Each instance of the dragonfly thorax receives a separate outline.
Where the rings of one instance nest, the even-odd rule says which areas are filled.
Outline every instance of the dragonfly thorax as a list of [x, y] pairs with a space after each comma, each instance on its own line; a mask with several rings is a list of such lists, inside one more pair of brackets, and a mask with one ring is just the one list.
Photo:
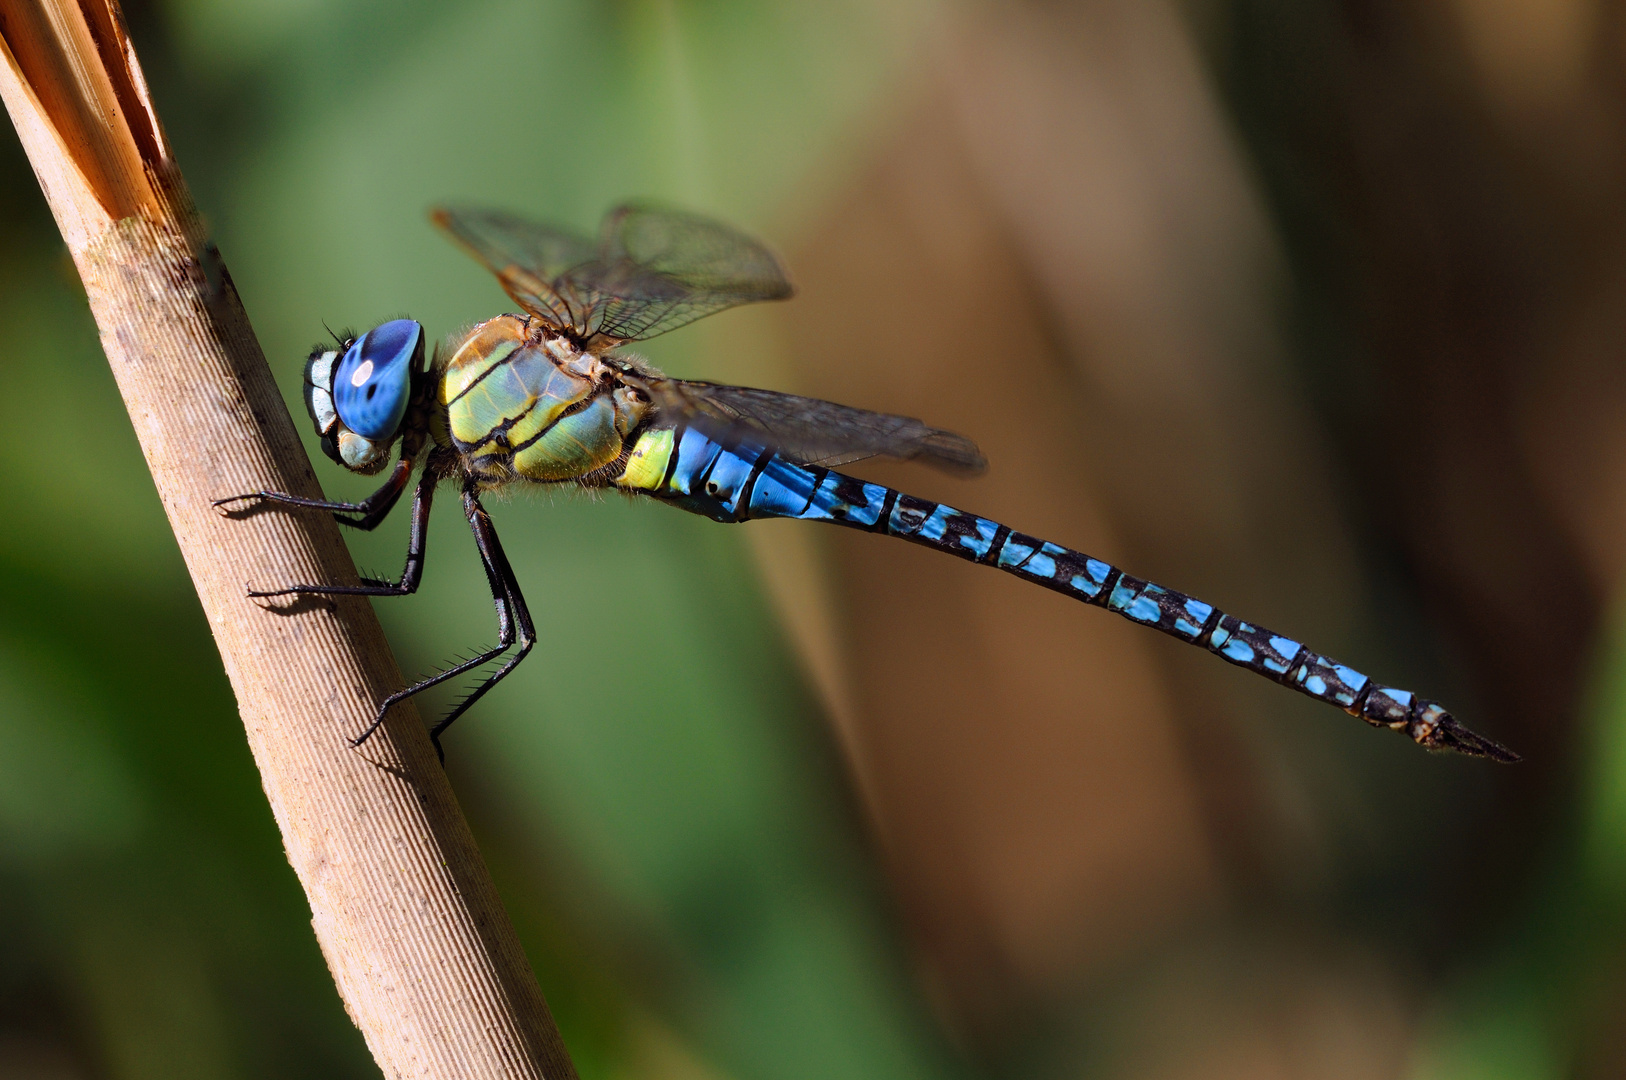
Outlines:
[[490, 487], [520, 479], [544, 482], [579, 480], [621, 458], [626, 442], [641, 422], [649, 402], [636, 390], [621, 383], [621, 368], [545, 327], [539, 320], [506, 314], [477, 325], [450, 348], [438, 374], [437, 399], [442, 412], [435, 427], [436, 440], [456, 451], [465, 472]]

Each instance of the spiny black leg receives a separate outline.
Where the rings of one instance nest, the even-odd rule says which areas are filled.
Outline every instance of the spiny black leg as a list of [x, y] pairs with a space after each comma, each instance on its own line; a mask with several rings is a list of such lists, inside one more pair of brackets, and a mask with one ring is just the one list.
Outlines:
[[490, 677], [432, 730], [431, 737], [439, 756], [445, 760], [438, 736], [493, 684], [505, 675], [529, 650], [535, 639], [534, 628], [522, 597], [513, 582], [513, 575], [488, 516], [479, 502], [477, 489], [471, 481], [464, 486], [463, 497], [465, 508], [488, 581], [499, 622], [499, 641], [496, 646], [454, 666], [396, 692], [382, 702], [371, 724], [351, 742], [358, 747], [375, 732], [392, 706], [427, 689], [479, 667], [501, 655], [519, 639], [522, 649]]
[[[440, 737], [459, 717], [524, 660], [536, 642], [535, 628], [517, 581], [488, 515], [479, 501], [477, 489], [470, 483], [464, 490], [464, 507], [495, 596], [500, 585], [517, 627], [519, 649], [432, 729], [430, 735], [438, 754], [444, 760]], [[504, 629], [509, 635], [502, 649], [513, 643], [513, 630], [504, 619]]]
[[295, 585], [281, 589], [264, 591], [250, 590], [248, 596], [259, 598], [298, 595], [404, 596], [414, 593], [420, 584], [424, 565], [428, 523], [436, 479], [434, 472], [426, 471], [418, 483], [412, 504], [408, 550], [402, 576], [398, 583], [363, 577], [361, 586]]
[[[399, 500], [407, 484], [413, 467], [413, 459], [403, 457], [398, 460], [389, 477], [381, 487], [360, 502], [352, 503], [308, 499], [279, 492], [259, 491], [214, 500], [213, 505], [229, 512], [233, 504], [256, 500], [298, 507], [331, 511], [339, 523], [365, 531], [371, 531], [388, 516]], [[343, 516], [348, 514], [360, 514], [359, 518]]]
[[[499, 656], [514, 643], [515, 633], [506, 593], [487, 570], [487, 574], [491, 587], [499, 624], [499, 642], [497, 646], [391, 694], [381, 703], [373, 720], [366, 729], [351, 741], [351, 746], [358, 746], [365, 742], [379, 727], [388, 711], [393, 705], [432, 687], [476, 668]], [[437, 753], [443, 754], [436, 742]]]
[[[350, 741], [353, 747], [358, 747], [368, 740], [381, 725], [389, 709], [396, 704], [425, 690], [480, 666], [500, 655], [513, 644], [512, 628], [502, 599], [498, 599], [499, 618], [506, 640], [501, 640], [498, 645], [454, 666], [393, 693], [381, 703], [373, 720], [363, 731]], [[432, 734], [438, 755], [444, 762], [444, 753], [435, 737], [444, 725], [444, 721]]]

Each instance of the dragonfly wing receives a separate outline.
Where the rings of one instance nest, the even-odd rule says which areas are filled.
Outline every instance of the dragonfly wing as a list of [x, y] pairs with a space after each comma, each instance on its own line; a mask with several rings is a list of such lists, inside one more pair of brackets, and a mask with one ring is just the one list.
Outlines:
[[830, 467], [878, 455], [920, 461], [951, 472], [972, 473], [981, 471], [987, 462], [973, 441], [956, 433], [930, 427], [918, 419], [858, 409], [817, 399], [759, 389], [662, 378], [642, 383], [665, 420], [686, 424], [724, 445], [761, 445], [799, 463]]
[[601, 337], [618, 342], [647, 339], [735, 305], [790, 297], [794, 290], [774, 253], [750, 236], [703, 216], [653, 206], [630, 204], [614, 209], [603, 222], [598, 263], [568, 275], [590, 287], [599, 301], [594, 329]]
[[743, 303], [788, 297], [793, 291], [776, 257], [756, 240], [727, 226], [698, 215], [647, 206], [625, 205], [607, 215], [596, 245], [568, 231], [528, 221], [500, 211], [442, 208], [432, 211], [432, 220], [471, 252], [497, 276], [510, 296], [528, 311], [572, 332], [590, 348], [602, 348], [658, 335], [712, 313]]
[[582, 294], [576, 285], [576, 277], [597, 261], [597, 245], [566, 230], [540, 225], [501, 211], [443, 207], [432, 210], [430, 220], [463, 246], [498, 277], [506, 292], [528, 312], [586, 337], [593, 297]]

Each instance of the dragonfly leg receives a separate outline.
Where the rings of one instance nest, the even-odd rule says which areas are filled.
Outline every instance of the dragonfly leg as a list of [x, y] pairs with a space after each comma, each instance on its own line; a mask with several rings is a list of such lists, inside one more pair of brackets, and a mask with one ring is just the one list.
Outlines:
[[[441, 735], [474, 704], [524, 660], [536, 642], [537, 637], [532, 619], [516, 578], [491, 521], [479, 500], [477, 488], [471, 483], [464, 488], [465, 510], [496, 601], [500, 590], [503, 599], [497, 603], [500, 621], [508, 636], [505, 649], [517, 639], [518, 648], [505, 662], [447, 714], [430, 732], [431, 740], [444, 761], [444, 754], [440, 741]], [[510, 618], [504, 618], [505, 607]]]
[[400, 701], [476, 668], [498, 657], [517, 643], [519, 649], [432, 729], [430, 735], [438, 755], [445, 760], [440, 737], [451, 724], [524, 659], [535, 643], [536, 637], [533, 621], [489, 516], [479, 501], [478, 488], [471, 482], [465, 485], [463, 492], [464, 508], [487, 576], [499, 622], [499, 640], [496, 646], [454, 666], [396, 692], [382, 702], [373, 722], [351, 742], [358, 747], [377, 730], [389, 708]]
[[303, 498], [280, 492], [262, 491], [252, 492], [215, 500], [212, 505], [228, 513], [238, 508], [235, 504], [264, 502], [333, 512], [338, 523], [365, 531], [371, 531], [388, 516], [399, 500], [407, 485], [414, 463], [411, 458], [403, 457], [398, 460], [389, 477], [381, 487], [360, 502], [348, 503]]
[[397, 582], [363, 577], [359, 586], [310, 585], [301, 584], [275, 590], [250, 590], [248, 596], [258, 598], [300, 595], [400, 596], [414, 594], [420, 583], [424, 565], [428, 523], [437, 476], [433, 471], [426, 471], [420, 479], [413, 498], [407, 555], [402, 575]]

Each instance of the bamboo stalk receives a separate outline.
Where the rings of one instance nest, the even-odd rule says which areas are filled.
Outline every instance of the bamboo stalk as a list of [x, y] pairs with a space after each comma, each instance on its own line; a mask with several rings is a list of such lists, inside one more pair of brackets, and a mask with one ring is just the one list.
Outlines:
[[369, 721], [376, 702], [402, 682], [369, 602], [348, 597], [274, 610], [246, 599], [245, 585], [307, 581], [355, 582], [357, 572], [329, 515], [269, 512], [229, 521], [212, 510], [211, 499], [264, 488], [318, 497], [319, 488], [225, 267], [202, 229], [153, 108], [115, 0], [0, 0], [0, 92], [82, 277], [102, 342], [236, 693], [247, 736], [291, 863], [310, 901], [316, 934], [348, 1011], [387, 1077], [574, 1079], [575, 1071], [415, 710], [398, 706], [378, 735], [357, 752], [345, 741]]

